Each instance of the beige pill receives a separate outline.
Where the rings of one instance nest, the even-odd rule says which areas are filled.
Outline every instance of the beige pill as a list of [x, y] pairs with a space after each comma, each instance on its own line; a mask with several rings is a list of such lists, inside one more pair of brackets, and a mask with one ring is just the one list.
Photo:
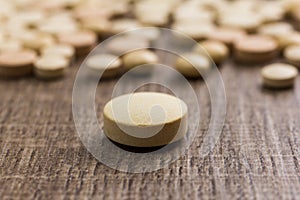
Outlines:
[[210, 39], [219, 41], [224, 43], [230, 47], [231, 47], [235, 40], [241, 39], [241, 38], [246, 36], [246, 32], [244, 30], [235, 28], [231, 28], [221, 27], [222, 28], [217, 28], [215, 31], [208, 35], [209, 40]]
[[[129, 53], [123, 56], [123, 65], [125, 70], [129, 70], [134, 68], [135, 67], [146, 64], [151, 64], [156, 63], [158, 62], [158, 58], [156, 54], [149, 50], [138, 50]], [[148, 73], [150, 68], [148, 66], [144, 68], [146, 69], [144, 71], [142, 66], [138, 72], [139, 73]], [[133, 72], [137, 72], [137, 71], [135, 71]]]
[[260, 1], [258, 5], [258, 9], [257, 13], [262, 17], [264, 23], [265, 22], [271, 22], [283, 20], [287, 11], [283, 4], [283, 1]]
[[66, 72], [67, 69], [69, 65], [69, 62], [65, 57], [57, 55], [46, 55], [48, 56], [43, 56], [37, 60], [34, 64], [34, 72], [36, 77], [43, 79], [51, 79], [63, 76]]
[[4, 39], [4, 40], [0, 42], [0, 52], [13, 51], [21, 51], [23, 47], [21, 42], [16, 39]]
[[199, 53], [187, 53], [177, 58], [177, 59], [175, 63], [175, 68], [181, 73], [185, 76], [189, 78], [198, 78], [206, 74], [211, 68], [211, 63], [209, 59], [206, 56], [198, 54]]
[[258, 29], [258, 33], [261, 33], [259, 34], [270, 36], [276, 39], [278, 42], [281, 49], [285, 47], [286, 46], [286, 42], [285, 41], [287, 37], [287, 35], [291, 35], [294, 30], [293, 26], [291, 24], [283, 22], [275, 22], [277, 23], [272, 23], [266, 24], [262, 26]]
[[143, 28], [137, 29], [133, 31], [131, 31], [127, 33], [129, 36], [136, 37], [140, 37], [140, 38], [148, 40], [152, 42], [153, 41], [155, 41], [159, 39], [160, 34], [160, 30], [157, 28], [151, 27], [153, 28]]
[[54, 39], [51, 35], [47, 34], [45, 34], [38, 32], [31, 32], [27, 31], [22, 33], [19, 38], [23, 44], [25, 46], [23, 47], [29, 48], [35, 50], [39, 50], [39, 49], [44, 47], [50, 45], [54, 44], [55, 40]]
[[112, 26], [111, 27], [110, 34], [113, 35], [117, 34], [121, 32], [132, 30], [138, 28], [142, 26], [137, 20], [132, 19], [128, 19], [124, 18], [125, 19], [120, 19], [112, 20], [111, 22]]
[[2, 52], [0, 55], [0, 75], [4, 77], [18, 77], [27, 75], [31, 73], [32, 71], [34, 61], [35, 62], [36, 58], [36, 54], [34, 51], [28, 50], [22, 50], [18, 51], [14, 51]]
[[118, 143], [130, 146], [141, 147], [153, 147], [166, 145], [182, 139], [186, 135], [188, 127], [188, 112], [187, 105], [181, 100], [173, 96], [164, 93], [144, 92], [128, 94], [113, 99], [106, 104], [103, 111], [104, 123], [104, 132], [108, 138]]
[[231, 14], [220, 17], [219, 22], [219, 23], [221, 26], [234, 28], [242, 29], [248, 32], [254, 32], [262, 23], [262, 18], [254, 13], [251, 12], [247, 13], [237, 12], [239, 13], [234, 12]]
[[283, 34], [289, 33], [293, 31], [294, 30], [292, 25], [288, 23], [284, 22], [275, 22], [277, 23], [272, 23], [266, 24], [262, 26], [258, 29], [258, 32], [262, 34], [271, 36], [275, 36], [275, 37], [279, 35], [280, 37]]
[[142, 37], [138, 37], [127, 35], [125, 36], [121, 36], [108, 42], [107, 47], [110, 53], [115, 54], [119, 56], [119, 55], [128, 51], [130, 51], [143, 48], [147, 48], [149, 45], [149, 40], [146, 40], [148, 39]]
[[229, 51], [227, 47], [224, 43], [217, 41], [211, 40], [207, 40], [202, 42], [195, 46], [194, 51], [200, 54], [205, 55], [209, 55], [215, 63], [219, 63], [225, 60], [229, 55]]
[[104, 78], [111, 78], [119, 75], [120, 74], [122, 62], [121, 61], [118, 57], [110, 54], [97, 54], [99, 55], [94, 55], [87, 58], [86, 65], [91, 71], [90, 70], [91, 73], [90, 74], [94, 76], [99, 74], [99, 79], [100, 77], [100, 73], [102, 73], [101, 77]]
[[234, 54], [237, 61], [247, 63], [254, 63], [265, 62], [271, 60], [271, 59], [275, 59], [278, 54], [278, 43], [272, 38], [267, 36], [257, 35], [253, 35], [245, 37], [244, 37], [234, 42]]
[[290, 63], [294, 65], [299, 68], [300, 68], [300, 45], [291, 45], [293, 46], [288, 46], [284, 51], [284, 56], [287, 60]]
[[177, 31], [181, 32], [194, 39], [198, 41], [199, 40], [205, 39], [215, 30], [215, 26], [212, 23], [208, 22], [203, 22], [200, 26], [198, 22], [190, 21], [184, 21], [182, 22], [176, 22], [176, 23], [172, 25], [172, 28]]
[[100, 18], [87, 18], [83, 20], [82, 19], [82, 24], [83, 28], [96, 32], [99, 35], [97, 36], [104, 37], [109, 36], [112, 24], [106, 19]]
[[280, 39], [279, 43], [284, 47], [286, 47], [292, 45], [300, 45], [300, 33], [295, 31], [294, 31], [290, 33], [287, 33], [283, 36], [278, 39]]
[[74, 56], [75, 52], [75, 48], [70, 45], [64, 44], [54, 44], [56, 45], [47, 46], [41, 49], [41, 54], [44, 55], [61, 55], [68, 59], [70, 59]]
[[81, 32], [76, 32], [69, 34], [60, 34], [58, 37], [59, 42], [73, 46], [76, 50], [76, 54], [79, 55], [83, 55], [89, 53], [96, 44], [97, 40], [97, 36], [94, 32], [90, 31], [79, 31]]
[[296, 78], [298, 74], [298, 70], [294, 66], [286, 64], [280, 63], [276, 63], [264, 67], [261, 72], [263, 78], [263, 82], [265, 86], [275, 88], [284, 88], [293, 86], [295, 79]]

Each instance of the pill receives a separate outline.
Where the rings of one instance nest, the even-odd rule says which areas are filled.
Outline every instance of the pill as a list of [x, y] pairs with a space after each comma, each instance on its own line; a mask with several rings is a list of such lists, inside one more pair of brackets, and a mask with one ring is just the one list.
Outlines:
[[2, 52], [0, 55], [0, 75], [4, 77], [18, 77], [27, 75], [32, 73], [33, 65], [37, 57], [35, 52], [30, 50], [21, 50], [19, 51], [12, 51]]
[[52, 44], [54, 45], [47, 46], [42, 48], [41, 50], [41, 54], [44, 55], [61, 55], [68, 59], [70, 59], [74, 56], [75, 52], [75, 50], [73, 46], [66, 44]]
[[127, 34], [130, 36], [136, 37], [140, 37], [150, 41], [151, 42], [158, 40], [160, 35], [160, 30], [158, 28], [152, 27], [150, 28], [145, 28], [137, 29], [133, 31], [128, 32]]
[[180, 6], [173, 12], [173, 20], [179, 22], [179, 21], [183, 22], [186, 21], [190, 21], [205, 22], [203, 21], [209, 22], [213, 22], [215, 18], [215, 14], [209, 10], [207, 9], [201, 8], [200, 6], [198, 7], [194, 5], [188, 5], [184, 4]]
[[254, 13], [250, 12], [246, 13], [248, 12], [243, 13], [240, 11], [238, 12], [234, 12], [230, 14], [226, 15], [223, 15], [223, 16], [219, 18], [219, 23], [221, 26], [235, 28], [242, 29], [248, 32], [254, 32], [262, 23], [262, 18]]
[[22, 50], [23, 46], [21, 42], [19, 40], [15, 39], [6, 39], [0, 42], [0, 52], [13, 51], [18, 51]]
[[112, 24], [106, 19], [100, 18], [85, 18], [87, 19], [83, 19], [81, 23], [82, 23], [83, 28], [96, 32], [100, 37], [105, 37], [109, 36]]
[[120, 59], [116, 56], [109, 54], [97, 54], [88, 57], [86, 63], [85, 62], [86, 65], [90, 70], [92, 76], [98, 75], [99, 73], [99, 79], [100, 77], [100, 73], [102, 73], [101, 77], [104, 78], [110, 78], [115, 77], [119, 75], [121, 71], [121, 67], [122, 63]]
[[239, 39], [245, 36], [246, 36], [246, 32], [244, 30], [235, 28], [221, 27], [219, 29], [218, 27], [215, 31], [208, 35], [209, 40], [210, 39], [219, 41], [224, 43], [230, 47], [233, 45], [234, 41]]
[[29, 48], [37, 51], [44, 47], [49, 45], [54, 44], [55, 40], [50, 34], [46, 34], [38, 32], [32, 31], [31, 32], [27, 31], [26, 32], [24, 31], [19, 37], [19, 38], [23, 44], [23, 45], [25, 48]]
[[177, 58], [175, 64], [175, 68], [181, 73], [185, 76], [189, 78], [198, 78], [206, 74], [211, 68], [211, 63], [209, 59], [206, 56], [198, 54], [199, 53], [186, 53]]
[[284, 51], [284, 56], [287, 61], [291, 64], [295, 65], [296, 67], [300, 68], [300, 45], [290, 45], [292, 46], [288, 46]]
[[82, 4], [84, 5], [77, 6], [73, 11], [73, 13], [76, 19], [87, 21], [90, 19], [107, 19], [111, 17], [112, 15], [111, 11], [105, 9], [101, 9], [96, 5], [86, 4]]
[[235, 41], [234, 46], [234, 55], [236, 60], [240, 62], [247, 63], [255, 63], [264, 62], [268, 61], [272, 59], [275, 59], [278, 54], [278, 44], [275, 39], [272, 38], [268, 36], [256, 35], [253, 35], [245, 37]]
[[96, 44], [97, 40], [97, 36], [94, 32], [90, 31], [79, 31], [81, 32], [77, 32], [66, 34], [62, 34], [58, 35], [58, 39], [60, 43], [68, 44], [74, 47], [77, 55], [83, 55], [89, 53]]
[[265, 86], [275, 88], [284, 88], [293, 86], [296, 76], [297, 78], [298, 72], [297, 68], [291, 65], [282, 63], [276, 63], [274, 64], [268, 65], [263, 68], [261, 72], [263, 78], [263, 82]]
[[48, 56], [43, 56], [38, 59], [34, 64], [34, 73], [36, 77], [43, 79], [51, 79], [60, 77], [64, 75], [69, 65], [69, 62], [65, 57], [57, 55], [46, 55]]
[[205, 55], [209, 55], [215, 63], [220, 63], [226, 59], [229, 55], [229, 51], [227, 46], [223, 43], [215, 40], [207, 40], [202, 42], [201, 42], [194, 47], [194, 51], [200, 54]]
[[269, 23], [262, 26], [258, 29], [258, 32], [261, 34], [272, 36], [276, 36], [292, 32], [294, 29], [292, 25], [288, 23], [284, 22], [276, 22], [274, 23]]
[[[125, 70], [127, 70], [127, 71], [132, 69], [135, 67], [146, 64], [151, 64], [156, 63], [158, 62], [158, 58], [156, 54], [153, 52], [149, 50], [138, 50], [129, 53], [123, 56], [122, 61], [123, 59], [123, 65]], [[139, 68], [142, 70], [139, 70], [138, 69], [138, 73], [148, 73], [150, 68], [147, 66], [145, 66], [145, 71], [144, 68]], [[137, 72], [137, 71], [136, 71], [133, 72]]]
[[280, 39], [279, 42], [281, 45], [281, 46], [286, 47], [292, 45], [300, 45], [300, 33], [296, 31], [294, 31], [290, 33], [286, 33], [284, 36], [279, 38]]
[[124, 19], [120, 19], [112, 20], [111, 22], [112, 26], [111, 27], [110, 34], [113, 35], [118, 34], [118, 33], [131, 30], [141, 27], [141, 25], [137, 20], [133, 19], [129, 19], [123, 18]]
[[271, 22], [279, 21], [284, 18], [287, 11], [283, 4], [283, 1], [260, 1], [259, 4], [257, 11], [257, 13], [261, 16], [264, 23]]
[[120, 36], [109, 41], [108, 42], [106, 45], [108, 51], [113, 54], [118, 55], [126, 53], [128, 51], [132, 51], [137, 49], [146, 48], [149, 46], [149, 40], [146, 39], [146, 38], [130, 36], [131, 35], [126, 35], [124, 36]]
[[203, 22], [200, 26], [198, 22], [192, 21], [182, 21], [180, 22], [176, 22], [172, 25], [172, 29], [181, 32], [194, 39], [198, 41], [199, 40], [205, 39], [215, 30], [215, 26], [211, 23], [207, 22]]
[[156, 1], [151, 1], [148, 0], [144, 1], [140, 1], [134, 5], [133, 13], [135, 15], [139, 22], [145, 26], [159, 26], [159, 27], [167, 25], [168, 21], [169, 21], [169, 17], [171, 10], [172, 5], [173, 3], [169, 1], [160, 2]]
[[258, 29], [258, 33], [261, 33], [259, 34], [270, 36], [274, 38], [278, 41], [280, 49], [284, 48], [286, 46], [286, 42], [284, 42], [286, 39], [287, 35], [291, 34], [294, 30], [293, 26], [291, 24], [284, 22], [275, 22], [277, 23], [272, 23], [266, 24], [262, 26]]
[[106, 104], [103, 111], [104, 123], [103, 129], [106, 136], [113, 141], [125, 145], [137, 147], [154, 147], [166, 145], [182, 139], [186, 135], [188, 128], [188, 109], [186, 104], [181, 99], [164, 93], [146, 92], [139, 92], [137, 93], [127, 94], [114, 98]]

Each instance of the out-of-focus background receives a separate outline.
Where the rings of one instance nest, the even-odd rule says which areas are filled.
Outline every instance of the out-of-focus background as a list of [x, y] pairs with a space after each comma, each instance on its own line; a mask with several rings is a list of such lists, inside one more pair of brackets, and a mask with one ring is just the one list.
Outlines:
[[[253, 0], [238, 0], [232, 1], [218, 0], [45, 0], [0, 0], [0, 61], [8, 51], [11, 55], [24, 49], [36, 53], [36, 60], [46, 55], [43, 50], [47, 47], [64, 44], [74, 49], [74, 55], [67, 58], [69, 65], [60, 78], [46, 81], [32, 72], [16, 77], [6, 75], [7, 66], [0, 62], [0, 74], [3, 73], [0, 79], [0, 199], [202, 199], [297, 199], [300, 195], [300, 129], [299, 125], [300, 81], [298, 75], [293, 87], [282, 90], [269, 89], [262, 86], [261, 70], [264, 65], [278, 62], [291, 63], [284, 54], [285, 49], [292, 45], [300, 45], [300, 0], [281, 0], [275, 1]], [[107, 38], [123, 31], [148, 26], [171, 28], [184, 33], [198, 42], [212, 40], [220, 42], [228, 49], [228, 53], [217, 65], [223, 79], [227, 98], [227, 115], [222, 134], [212, 152], [203, 159], [199, 154], [199, 148], [207, 131], [211, 112], [210, 96], [202, 79], [193, 79], [189, 81], [197, 93], [201, 112], [200, 129], [187, 153], [167, 168], [143, 174], [133, 174], [116, 171], [97, 161], [85, 148], [77, 136], [72, 115], [72, 90], [77, 70], [85, 57], [95, 45]], [[236, 61], [234, 41], [248, 35], [262, 35], [272, 38], [278, 46], [276, 57], [252, 64]], [[98, 117], [101, 123], [103, 106], [109, 100], [117, 78], [102, 81], [97, 91], [96, 100]], [[169, 92], [164, 88], [150, 85], [143, 90]], [[166, 63], [175, 64], [165, 59], [166, 54], [160, 52], [158, 57]], [[193, 115], [194, 110], [189, 108]], [[14, 59], [8, 61], [13, 63]]]

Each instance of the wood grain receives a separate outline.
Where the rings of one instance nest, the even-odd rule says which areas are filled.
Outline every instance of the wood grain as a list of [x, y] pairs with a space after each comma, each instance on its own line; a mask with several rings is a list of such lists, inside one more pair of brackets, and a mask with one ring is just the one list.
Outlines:
[[[17, 80], [0, 80], [0, 199], [7, 199], [298, 199], [300, 195], [300, 116], [299, 103], [300, 83], [298, 78], [296, 87], [292, 89], [277, 91], [266, 90], [261, 87], [260, 72], [260, 66], [240, 66], [228, 60], [220, 69], [225, 84], [227, 99], [227, 116], [221, 137], [214, 149], [205, 159], [201, 158], [199, 154], [199, 148], [202, 142], [202, 137], [207, 128], [210, 112], [210, 106], [209, 95], [203, 82], [199, 81], [192, 81], [193, 86], [199, 91], [201, 112], [200, 130], [191, 146], [186, 154], [168, 167], [154, 172], [142, 174], [134, 174], [124, 173], [111, 169], [100, 163], [85, 149], [77, 136], [72, 116], [72, 88], [78, 67], [73, 66], [64, 79], [48, 82], [44, 82], [30, 77]], [[101, 107], [109, 98], [111, 89], [114, 84], [114, 80], [105, 81], [104, 88], [97, 96], [98, 111], [101, 115]]]

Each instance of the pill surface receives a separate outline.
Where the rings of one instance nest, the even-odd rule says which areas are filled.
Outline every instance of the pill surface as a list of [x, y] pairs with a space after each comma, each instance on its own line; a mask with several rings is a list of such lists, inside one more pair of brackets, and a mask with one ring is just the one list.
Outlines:
[[299, 68], [300, 68], [300, 45], [291, 45], [293, 46], [288, 46], [284, 51], [284, 56], [288, 62], [294, 65]]
[[177, 59], [175, 63], [175, 67], [180, 73], [189, 78], [198, 78], [206, 74], [211, 68], [211, 64], [210, 60], [206, 56], [196, 53], [187, 53], [177, 58]]
[[149, 40], [148, 40], [145, 38], [132, 36], [130, 35], [125, 35], [127, 36], [118, 37], [108, 42], [107, 47], [110, 53], [120, 56], [122, 55], [119, 55], [128, 52], [126, 51], [131, 51], [142, 48], [147, 48], [149, 45]]
[[47, 55], [49, 56], [44, 56], [38, 59], [34, 64], [34, 73], [36, 77], [43, 79], [51, 79], [63, 76], [66, 72], [66, 68], [67, 69], [69, 65], [69, 61], [64, 57], [59, 55]]
[[291, 65], [286, 64], [282, 63], [277, 63], [269, 65], [268, 65], [263, 68], [261, 72], [263, 78], [263, 82], [265, 86], [275, 88], [284, 88], [293, 86], [295, 78], [297, 77], [298, 73], [298, 72], [297, 68]]
[[96, 75], [102, 73], [101, 77], [105, 78], [109, 78], [114, 77], [120, 74], [122, 61], [116, 56], [109, 54], [99, 54], [88, 57], [88, 58], [86, 62], [86, 66], [90, 69], [91, 75]]
[[58, 37], [59, 42], [65, 44], [67, 44], [73, 46], [76, 50], [76, 54], [79, 55], [83, 55], [89, 53], [95, 45], [97, 41], [97, 36], [94, 32], [88, 31], [79, 31], [81, 32], [76, 32], [69, 34], [71, 33], [65, 34], [60, 34]]
[[54, 44], [56, 45], [47, 46], [41, 49], [41, 54], [44, 55], [61, 55], [68, 59], [70, 59], [74, 56], [75, 52], [75, 50], [71, 45], [63, 44]]
[[215, 63], [220, 63], [226, 59], [229, 55], [229, 50], [227, 46], [223, 43], [215, 40], [205, 40], [207, 41], [200, 42], [198, 46], [197, 44], [194, 49], [194, 51], [200, 54], [210, 56]]
[[254, 63], [265, 62], [275, 58], [278, 54], [278, 43], [272, 38], [268, 36], [256, 35], [254, 35], [250, 36], [244, 37], [234, 42], [234, 55], [236, 59], [237, 60], [241, 62], [248, 63]]
[[[138, 50], [129, 53], [123, 56], [122, 61], [123, 59], [123, 65], [125, 70], [129, 70], [141, 65], [148, 64], [156, 63], [158, 62], [158, 58], [155, 53], [149, 50]], [[146, 73], [149, 71], [147, 70], [142, 70], [143, 68], [140, 69], [139, 72]], [[149, 69], [148, 67], [147, 69]]]
[[137, 93], [127, 94], [114, 98], [105, 105], [103, 113], [104, 121], [104, 132], [108, 138], [118, 143], [130, 146], [139, 147], [149, 147], [162, 146], [179, 140], [183, 138], [187, 132], [188, 126], [188, 112], [187, 105], [181, 100], [173, 96], [164, 93], [146, 92], [141, 92]]
[[20, 51], [14, 51], [4, 52], [0, 54], [0, 75], [4, 77], [17, 77], [27, 75], [31, 73], [33, 68], [33, 64], [35, 61], [37, 57], [35, 52], [30, 50], [22, 50]]
[[231, 47], [235, 40], [237, 40], [245, 36], [246, 36], [246, 32], [244, 30], [236, 28], [222, 27], [220, 28], [218, 28], [213, 32], [209, 35], [208, 34], [208, 38], [213, 40], [217, 40], [224, 43], [230, 47]]

